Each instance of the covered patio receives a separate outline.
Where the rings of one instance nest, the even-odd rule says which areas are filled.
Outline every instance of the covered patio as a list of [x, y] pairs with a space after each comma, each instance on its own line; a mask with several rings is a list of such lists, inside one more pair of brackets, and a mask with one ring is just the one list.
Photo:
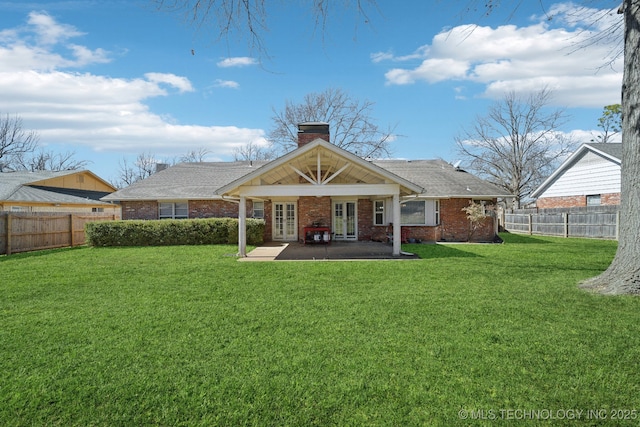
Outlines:
[[341, 242], [337, 241], [330, 244], [317, 244], [307, 245], [296, 242], [268, 242], [250, 252], [244, 257], [240, 257], [239, 261], [246, 262], [251, 261], [317, 261], [362, 260], [415, 260], [419, 258], [415, 255], [402, 252], [398, 255], [393, 255], [393, 245], [388, 243], [364, 241], [356, 242]]

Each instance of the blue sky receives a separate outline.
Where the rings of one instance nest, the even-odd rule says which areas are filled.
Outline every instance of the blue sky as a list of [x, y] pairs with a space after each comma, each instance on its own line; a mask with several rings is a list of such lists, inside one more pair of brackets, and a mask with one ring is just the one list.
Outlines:
[[[149, 0], [0, 1], [0, 113], [21, 116], [24, 128], [38, 131], [42, 148], [59, 152], [75, 151], [75, 160], [90, 160], [87, 168], [110, 182], [117, 179], [122, 161], [133, 162], [139, 153], [151, 153], [159, 161], [169, 161], [190, 151], [207, 149], [209, 161], [232, 160], [233, 149], [251, 142], [260, 144], [272, 126], [273, 110], [282, 111], [286, 101], [300, 102], [306, 94], [337, 87], [356, 99], [374, 102], [371, 115], [382, 128], [394, 127], [398, 136], [391, 147], [396, 158], [457, 160], [454, 139], [463, 127], [471, 126], [475, 117], [486, 113], [487, 107], [511, 90], [524, 94], [546, 86], [554, 92], [553, 108], [566, 108], [570, 119], [562, 130], [579, 142], [590, 142], [603, 106], [620, 102], [622, 59], [605, 67], [616, 44], [579, 45], [590, 33], [595, 9], [576, 16], [570, 3], [545, 2], [545, 14], [537, 2], [525, 2], [513, 15], [509, 9], [484, 17], [475, 13], [461, 13], [468, 2], [377, 0], [378, 8], [364, 17], [336, 6], [323, 32], [316, 28], [311, 13], [302, 1], [275, 2], [266, 21], [270, 31], [263, 36], [269, 58], [250, 48], [245, 37], [236, 34], [220, 41], [207, 29], [199, 31], [185, 23], [181, 14], [156, 11]], [[603, 26], [622, 18], [612, 13], [598, 23]]]

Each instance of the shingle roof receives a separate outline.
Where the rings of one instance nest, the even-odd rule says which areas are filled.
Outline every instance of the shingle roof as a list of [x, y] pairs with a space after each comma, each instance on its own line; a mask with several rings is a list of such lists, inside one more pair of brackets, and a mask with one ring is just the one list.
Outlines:
[[202, 200], [220, 198], [214, 194], [217, 189], [255, 170], [268, 162], [201, 162], [199, 163], [181, 163], [156, 173], [125, 188], [117, 191], [103, 198], [104, 201], [138, 200], [198, 199]]
[[617, 159], [621, 161], [622, 155], [622, 143], [590, 143], [585, 145], [593, 148]]
[[75, 193], [67, 189], [58, 189], [35, 185], [37, 182], [48, 179], [60, 177], [85, 171], [46, 171], [30, 172], [26, 171], [4, 172], [0, 172], [0, 200], [17, 202], [81, 204], [86, 204], [89, 198], [92, 204], [103, 204], [94, 197], [89, 197], [88, 192], [80, 193]]
[[456, 168], [442, 160], [376, 160], [375, 164], [395, 174], [424, 188], [425, 190], [424, 196], [441, 198], [452, 197], [510, 197], [509, 193], [505, 190], [462, 170]]
[[[215, 194], [216, 190], [252, 172], [269, 162], [203, 162], [201, 163], [181, 163], [166, 169], [103, 198], [104, 201], [193, 199], [205, 200], [218, 198]], [[440, 198], [451, 197], [509, 197], [506, 191], [471, 174], [454, 168], [449, 164], [441, 160], [379, 160], [370, 162], [426, 190], [423, 196]]]

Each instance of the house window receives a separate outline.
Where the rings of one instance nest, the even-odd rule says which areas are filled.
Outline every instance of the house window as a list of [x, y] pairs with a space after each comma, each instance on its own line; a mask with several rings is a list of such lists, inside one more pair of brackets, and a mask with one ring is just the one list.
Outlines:
[[188, 203], [159, 203], [159, 219], [183, 219], [188, 218]]
[[96, 213], [100, 213], [104, 212], [104, 208], [94, 208], [96, 207], [92, 208], [92, 212]]
[[254, 201], [253, 204], [253, 218], [264, 219], [264, 202], [260, 201]]
[[374, 225], [384, 225], [385, 223], [384, 206], [384, 200], [375, 200], [374, 203]]
[[438, 200], [415, 200], [411, 201], [406, 201], [401, 203], [401, 225], [422, 225], [433, 226], [439, 224], [440, 218], [440, 209]]
[[587, 195], [586, 198], [586, 202], [587, 206], [597, 206], [601, 205], [601, 197], [598, 193], [598, 195]]

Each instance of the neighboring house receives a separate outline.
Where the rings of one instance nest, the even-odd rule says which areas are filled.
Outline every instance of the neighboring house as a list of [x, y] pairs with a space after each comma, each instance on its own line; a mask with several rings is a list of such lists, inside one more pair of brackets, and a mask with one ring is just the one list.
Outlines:
[[[246, 248], [245, 224], [248, 217], [265, 219], [265, 241], [291, 241], [306, 240], [309, 232], [326, 231], [332, 240], [354, 241], [359, 240], [393, 240], [393, 254], [400, 254], [400, 243], [408, 238], [426, 241], [467, 241], [470, 234], [470, 224], [463, 209], [473, 201], [495, 204], [498, 198], [510, 197], [505, 191], [441, 160], [392, 160], [368, 161], [329, 143], [329, 125], [325, 123], [304, 123], [299, 126], [298, 148], [271, 162], [180, 163], [101, 199], [121, 203], [123, 219], [239, 217], [239, 253], [245, 255]], [[474, 236], [474, 240], [492, 240], [496, 235], [495, 220], [487, 219], [480, 233]]]
[[0, 211], [17, 213], [22, 212], [54, 212], [77, 213], [100, 212], [111, 213], [120, 218], [120, 206], [99, 200], [117, 189], [88, 170], [70, 170], [68, 171], [40, 171], [34, 172], [22, 171], [0, 172]]
[[621, 161], [622, 147], [621, 143], [590, 143], [583, 145], [575, 152], [547, 179], [530, 196], [536, 200], [536, 205], [538, 209], [553, 208], [566, 208], [605, 205], [620, 205], [621, 177]]

